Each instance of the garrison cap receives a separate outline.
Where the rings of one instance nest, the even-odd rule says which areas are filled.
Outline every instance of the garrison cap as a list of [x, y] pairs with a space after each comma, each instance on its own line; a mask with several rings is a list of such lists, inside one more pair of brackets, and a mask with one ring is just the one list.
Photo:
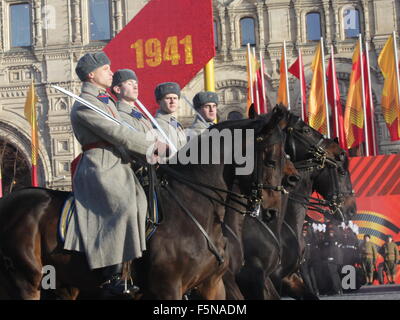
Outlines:
[[216, 103], [218, 106], [219, 98], [218, 100], [218, 95], [214, 92], [208, 91], [204, 91], [206, 92], [201, 92], [197, 93], [193, 99], [193, 104], [196, 109], [200, 108], [202, 106], [207, 103]]
[[155, 97], [157, 101], [161, 100], [165, 95], [170, 94], [175, 94], [179, 96], [177, 97], [180, 97], [181, 91], [179, 84], [178, 84], [174, 82], [167, 82], [159, 84], [158, 84], [155, 89]]
[[134, 71], [133, 71], [129, 69], [120, 69], [116, 71], [113, 76], [112, 86], [111, 87], [118, 85], [127, 80], [132, 79], [136, 81], [137, 81], [137, 77]]
[[89, 73], [102, 66], [108, 64], [110, 64], [110, 60], [104, 52], [97, 52], [95, 53], [88, 53], [81, 57], [78, 62], [75, 71], [81, 81], [85, 81]]

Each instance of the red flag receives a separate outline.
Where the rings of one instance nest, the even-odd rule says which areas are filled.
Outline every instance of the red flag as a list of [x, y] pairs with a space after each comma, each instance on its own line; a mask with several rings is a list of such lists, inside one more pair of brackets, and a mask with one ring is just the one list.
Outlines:
[[114, 72], [118, 69], [130, 68], [134, 70], [139, 79], [140, 91], [139, 99], [153, 114], [158, 107], [155, 100], [154, 91], [157, 84], [164, 82], [177, 82], [182, 88], [192, 80], [215, 55], [212, 0], [193, 1], [183, 0], [151, 0], [107, 45], [104, 49], [111, 61], [111, 67]]
[[376, 142], [376, 132], [374, 120], [374, 107], [371, 94], [372, 91], [370, 87], [370, 81], [369, 62], [367, 58], [368, 51], [363, 53], [364, 67], [364, 83], [365, 93], [366, 115], [368, 141], [369, 151], [370, 155], [374, 156], [378, 154]]
[[347, 151], [347, 146], [345, 133], [344, 126], [343, 115], [343, 111], [340, 99], [340, 92], [337, 79], [333, 53], [333, 49], [331, 49], [332, 55], [328, 65], [327, 72], [327, 95], [328, 101], [331, 107], [333, 123], [333, 130], [334, 136], [338, 137], [340, 147]]
[[301, 51], [299, 49], [299, 55], [298, 57], [288, 70], [290, 73], [300, 80], [301, 89], [302, 97], [302, 104], [301, 113], [303, 121], [308, 122], [307, 112], [306, 107], [306, 82], [305, 78], [304, 67]]

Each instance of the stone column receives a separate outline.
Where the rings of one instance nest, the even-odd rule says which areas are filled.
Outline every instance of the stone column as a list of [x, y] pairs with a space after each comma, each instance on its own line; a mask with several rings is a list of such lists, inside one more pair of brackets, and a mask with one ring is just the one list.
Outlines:
[[297, 25], [296, 32], [297, 30], [296, 41], [296, 46], [298, 46], [302, 43], [304, 39], [303, 38], [303, 28], [301, 22], [301, 9], [297, 7], [295, 7], [296, 21]]
[[121, 31], [122, 29], [122, 19], [123, 15], [122, 10], [122, 5], [121, 0], [115, 0], [114, 3], [114, 13], [115, 29], [113, 30], [114, 34], [115, 35]]
[[222, 6], [218, 8], [218, 11], [221, 29], [221, 54], [223, 55], [224, 59], [225, 60], [226, 60], [227, 54], [227, 47], [226, 28], [226, 17], [225, 19], [226, 8]]
[[72, 0], [72, 17], [73, 27], [72, 25], [73, 35], [72, 40], [74, 43], [78, 42], [82, 42], [81, 29], [81, 15], [80, 4], [80, 0]]
[[341, 40], [340, 29], [339, 5], [335, 2], [332, 3], [334, 14], [334, 20], [335, 32], [333, 41], [335, 44], [339, 42]]
[[265, 48], [265, 35], [264, 16], [264, 3], [262, 2], [257, 2], [257, 13], [259, 25], [259, 45], [260, 49], [264, 50]]
[[332, 40], [331, 32], [330, 25], [331, 27], [330, 18], [330, 12], [329, 1], [324, 0], [323, 3], [323, 7], [325, 18], [325, 23], [322, 23], [322, 20], [321, 22], [321, 26], [325, 26], [326, 35], [322, 34], [323, 38], [324, 36], [325, 43], [330, 44]]
[[33, 32], [34, 38], [34, 45], [39, 47], [43, 46], [42, 28], [41, 9], [40, 0], [35, 0], [33, 3], [33, 22], [34, 28]]
[[[361, 18], [361, 15], [363, 15], [364, 19], [364, 32], [365, 40], [369, 42], [370, 42], [371, 38], [370, 29], [369, 8], [369, 0], [363, 0], [362, 2], [362, 6], [363, 12], [360, 12], [360, 18]], [[361, 19], [360, 19], [360, 25], [362, 21]], [[362, 31], [362, 30], [363, 29], [359, 30]]]
[[230, 46], [230, 51], [234, 50], [236, 49], [235, 24], [235, 16], [233, 12], [229, 9], [228, 8], [228, 13], [230, 28], [231, 41]]

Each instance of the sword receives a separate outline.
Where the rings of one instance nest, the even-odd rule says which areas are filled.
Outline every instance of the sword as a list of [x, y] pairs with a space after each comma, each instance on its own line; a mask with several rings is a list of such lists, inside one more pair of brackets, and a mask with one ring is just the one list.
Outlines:
[[84, 99], [65, 89], [61, 87], [55, 85], [51, 85], [53, 88], [69, 96], [87, 107], [95, 112], [99, 114], [106, 119], [118, 125], [124, 125], [130, 129], [135, 131], [135, 132], [139, 131], [137, 129], [125, 122], [117, 119], [107, 113]]
[[167, 135], [147, 109], [137, 98], [135, 101], [146, 115], [157, 129], [158, 129], [161, 134], [167, 142], [171, 148], [173, 153], [177, 153], [177, 149], [170, 139], [169, 139]]

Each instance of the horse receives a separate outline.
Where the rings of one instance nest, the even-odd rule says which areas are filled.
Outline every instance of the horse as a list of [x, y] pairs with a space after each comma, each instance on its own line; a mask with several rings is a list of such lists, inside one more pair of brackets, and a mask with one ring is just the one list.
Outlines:
[[[328, 203], [335, 207], [335, 213], [342, 218], [341, 211], [344, 207], [346, 217], [355, 213], [355, 203], [351, 188], [347, 164], [338, 167], [336, 171], [332, 174], [331, 166], [336, 167], [338, 162], [346, 160], [344, 152], [335, 141], [322, 140], [323, 136], [307, 125], [280, 105], [273, 110], [281, 109], [286, 115], [281, 122], [281, 128], [286, 131], [285, 149], [300, 170], [305, 160], [308, 169], [313, 168], [319, 170], [306, 170], [307, 180], [302, 169], [302, 183], [297, 184], [296, 190], [292, 190], [290, 204], [291, 206], [300, 204], [292, 199], [294, 194], [300, 197], [302, 208], [297, 208], [298, 212], [290, 208], [286, 210], [284, 223], [277, 221], [271, 233], [271, 227], [261, 230], [254, 219], [246, 217], [242, 233], [244, 246], [245, 264], [237, 275], [237, 280], [245, 299], [263, 299], [272, 297], [277, 298], [277, 293], [267, 275], [273, 271], [272, 277], [279, 291], [281, 286], [280, 279], [290, 275], [284, 279], [286, 284], [291, 286], [292, 291], [304, 291], [304, 283], [290, 270], [296, 270], [296, 265], [302, 253], [304, 246], [301, 242], [300, 232], [304, 221], [306, 211], [304, 205], [308, 204], [308, 198], [311, 194], [313, 183], [315, 188], [326, 198]], [[313, 160], [312, 148], [318, 151], [314, 155], [321, 153], [321, 157]], [[281, 265], [277, 265], [279, 248], [282, 259]], [[340, 202], [345, 195], [345, 203]], [[282, 228], [282, 238], [278, 235]], [[324, 161], [322, 165], [317, 162]], [[340, 177], [337, 176], [340, 170]], [[311, 172], [313, 178], [311, 182]], [[305, 187], [308, 191], [304, 192]], [[331, 199], [335, 198], [335, 202]]]
[[[235, 184], [242, 193], [240, 197], [248, 201], [247, 207], [252, 211], [257, 210], [268, 216], [267, 190], [255, 182], [268, 180], [267, 165], [263, 161], [255, 164], [262, 174], [258, 176], [254, 171], [245, 175], [236, 175], [234, 170], [243, 168], [243, 164], [234, 162], [230, 164], [160, 164], [158, 171], [162, 176], [162, 187], [158, 195], [158, 200], [162, 205], [163, 219], [148, 243], [148, 249], [139, 263], [133, 263], [138, 282], [142, 286], [144, 298], [163, 299], [181, 299], [184, 293], [196, 287], [205, 299], [224, 299], [225, 295], [222, 277], [229, 263], [229, 258], [226, 254], [226, 242], [221, 229], [221, 223], [225, 211], [227, 194], [232, 194], [230, 190]], [[99, 276], [89, 269], [85, 254], [63, 250], [63, 245], [57, 234], [57, 225], [59, 221], [61, 209], [70, 193], [42, 188], [27, 188], [8, 194], [0, 200], [0, 281], [5, 293], [1, 298], [24, 299], [39, 299], [43, 265], [52, 265], [56, 271], [56, 284], [58, 292], [63, 292], [72, 299], [76, 298], [80, 290], [97, 291], [101, 281]], [[264, 159], [268, 154], [268, 137], [277, 127], [283, 113], [277, 110], [268, 122], [259, 119], [217, 124], [214, 129], [222, 131], [225, 129], [233, 135], [233, 144], [224, 143], [219, 149], [220, 161], [227, 153], [232, 155], [234, 146], [242, 142], [242, 151], [253, 151], [257, 158]], [[234, 129], [244, 130], [249, 129], [254, 131], [254, 142], [242, 136], [238, 139], [233, 133]], [[203, 137], [197, 141], [193, 140], [192, 145], [211, 138]]]
[[[303, 281], [295, 273], [298, 269], [304, 247], [304, 243], [301, 232], [308, 206], [313, 206], [336, 221], [349, 221], [356, 212], [356, 203], [350, 177], [347, 154], [339, 145], [337, 140], [326, 138], [321, 134], [292, 113], [288, 112], [281, 123], [281, 127], [287, 134], [285, 149], [301, 176], [301, 181], [290, 194], [282, 232], [282, 263], [274, 272], [271, 277], [278, 291], [281, 292], [283, 285], [292, 297], [316, 299], [312, 291], [304, 285]], [[309, 200], [313, 191], [317, 191], [326, 200]]]
[[[273, 246], [272, 250], [265, 250], [266, 254], [269, 254], [269, 259], [265, 259], [271, 262], [270, 268], [272, 271], [278, 258], [274, 259], [274, 255], [279, 256], [279, 243], [274, 242], [276, 231], [282, 222], [281, 212], [284, 211], [286, 190], [291, 187], [298, 181], [297, 172], [290, 160], [288, 160], [284, 152], [284, 139], [282, 131], [277, 131], [275, 137], [268, 142], [271, 144], [271, 151], [264, 160], [270, 170], [276, 174], [270, 176], [276, 180], [267, 180], [263, 182], [272, 185], [276, 185], [281, 184], [280, 188], [271, 189], [267, 192], [270, 196], [268, 206], [270, 207], [269, 216], [249, 215], [244, 216], [238, 215], [230, 208], [227, 208], [224, 220], [224, 227], [225, 235], [228, 239], [230, 260], [229, 267], [223, 278], [226, 289], [228, 299], [244, 299], [242, 292], [244, 288], [239, 288], [238, 284], [246, 283], [246, 285], [251, 286], [255, 283], [262, 282], [265, 277], [264, 272], [268, 273], [267, 265], [262, 268], [258, 278], [252, 273], [252, 281], [238, 280], [237, 277], [242, 269], [247, 267], [244, 261], [248, 261], [249, 252], [246, 247], [248, 243], [254, 241], [251, 239], [246, 242], [243, 241], [243, 229], [247, 230], [247, 235], [252, 235], [251, 230], [252, 229], [261, 227], [261, 232], [267, 230], [271, 233], [272, 238], [268, 239]], [[264, 246], [260, 246], [260, 250], [264, 250]]]

